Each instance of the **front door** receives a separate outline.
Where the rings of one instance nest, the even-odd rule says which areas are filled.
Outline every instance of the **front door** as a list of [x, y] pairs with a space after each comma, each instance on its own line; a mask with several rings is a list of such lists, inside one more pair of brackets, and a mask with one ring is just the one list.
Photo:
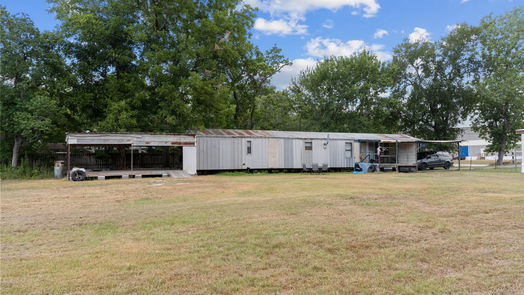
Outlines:
[[303, 166], [304, 164], [306, 168], [310, 168], [312, 167], [313, 157], [313, 142], [311, 141], [304, 141], [303, 160]]
[[345, 142], [345, 150], [344, 155], [345, 167], [347, 168], [352, 167], [354, 166], [353, 155], [353, 146], [352, 142]]

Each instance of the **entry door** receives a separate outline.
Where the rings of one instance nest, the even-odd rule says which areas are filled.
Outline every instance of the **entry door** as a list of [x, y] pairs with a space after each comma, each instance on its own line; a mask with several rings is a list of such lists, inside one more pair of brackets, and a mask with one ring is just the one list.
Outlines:
[[355, 166], [354, 165], [353, 154], [353, 146], [352, 142], [345, 142], [344, 160], [346, 168]]
[[304, 141], [303, 159], [303, 163], [307, 168], [311, 168], [312, 167], [313, 157], [313, 142], [311, 141]]

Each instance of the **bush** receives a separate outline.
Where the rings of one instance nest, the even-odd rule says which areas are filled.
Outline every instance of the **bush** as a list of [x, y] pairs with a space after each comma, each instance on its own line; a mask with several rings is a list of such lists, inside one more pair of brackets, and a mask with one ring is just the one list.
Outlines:
[[0, 165], [0, 179], [32, 179], [49, 178], [53, 177], [53, 167], [41, 165], [33, 165], [28, 162], [25, 158], [22, 158], [19, 167], [14, 168], [9, 165], [4, 164]]

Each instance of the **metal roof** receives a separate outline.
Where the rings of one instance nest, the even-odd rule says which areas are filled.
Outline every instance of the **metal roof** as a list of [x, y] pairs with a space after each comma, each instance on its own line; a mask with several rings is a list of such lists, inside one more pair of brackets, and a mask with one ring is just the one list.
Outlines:
[[415, 142], [421, 141], [420, 139], [404, 134], [385, 134], [363, 133], [351, 133], [329, 132], [312, 132], [290, 131], [250, 130], [225, 129], [207, 129], [202, 131], [196, 132], [196, 136], [211, 137], [256, 137], [279, 138], [311, 139], [335, 139], [361, 141], [368, 141]]
[[66, 135], [66, 143], [76, 145], [121, 145], [144, 146], [195, 146], [195, 134], [161, 134], [139, 133], [70, 133]]

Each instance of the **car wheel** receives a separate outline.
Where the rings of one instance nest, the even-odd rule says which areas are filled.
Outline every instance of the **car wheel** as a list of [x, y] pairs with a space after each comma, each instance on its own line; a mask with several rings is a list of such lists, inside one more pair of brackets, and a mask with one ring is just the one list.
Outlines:
[[451, 163], [450, 162], [446, 162], [444, 165], [444, 169], [446, 169], [446, 170], [450, 168], [451, 167]]
[[82, 181], [86, 179], [86, 173], [84, 171], [80, 170], [75, 170], [71, 172], [71, 179], [74, 181]]
[[371, 165], [370, 167], [369, 165], [368, 172], [376, 172], [376, 166], [375, 165]]
[[420, 166], [420, 170], [424, 170], [428, 168], [428, 164], [426, 163], [422, 163]]

